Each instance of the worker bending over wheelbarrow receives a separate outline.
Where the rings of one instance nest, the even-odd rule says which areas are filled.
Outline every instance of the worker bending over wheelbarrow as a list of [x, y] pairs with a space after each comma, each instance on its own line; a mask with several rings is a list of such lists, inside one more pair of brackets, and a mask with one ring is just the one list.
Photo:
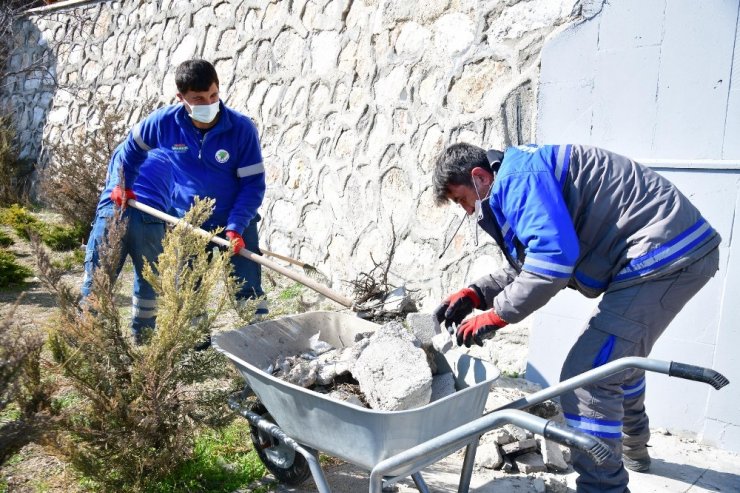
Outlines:
[[[563, 364], [561, 381], [624, 356], [647, 356], [658, 338], [688, 300], [698, 292], [718, 270], [720, 236], [693, 205], [669, 180], [624, 156], [597, 148], [577, 145], [517, 146], [500, 153], [462, 143], [449, 146], [437, 159], [433, 176], [434, 195], [438, 205], [450, 200], [460, 205], [468, 215], [476, 214], [478, 225], [496, 240], [509, 265], [448, 296], [436, 310], [437, 319], [456, 332], [458, 345], [481, 344], [509, 323], [517, 323], [541, 307], [567, 285], [590, 298], [604, 295]], [[607, 441], [618, 453], [598, 467], [586, 453], [572, 451], [579, 493], [628, 493], [628, 469], [644, 472], [651, 466], [648, 452], [649, 424], [644, 405], [645, 389], [644, 370], [625, 371], [560, 396], [568, 425]], [[464, 319], [474, 309], [487, 310], [482, 314]]]

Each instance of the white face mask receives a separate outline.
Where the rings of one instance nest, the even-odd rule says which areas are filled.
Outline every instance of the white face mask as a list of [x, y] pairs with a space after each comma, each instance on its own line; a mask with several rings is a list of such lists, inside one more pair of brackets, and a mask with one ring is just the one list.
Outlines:
[[184, 104], [190, 107], [191, 110], [190, 115], [192, 119], [202, 123], [209, 123], [213, 121], [218, 114], [220, 108], [219, 101], [208, 105], [190, 105], [187, 101], [183, 100]]

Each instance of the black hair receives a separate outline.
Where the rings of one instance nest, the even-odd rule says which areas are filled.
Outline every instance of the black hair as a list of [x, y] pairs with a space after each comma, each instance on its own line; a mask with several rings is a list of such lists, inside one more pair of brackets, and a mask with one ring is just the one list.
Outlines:
[[217, 73], [212, 64], [207, 61], [200, 59], [186, 60], [178, 66], [175, 76], [175, 82], [179, 93], [184, 94], [191, 90], [199, 92], [208, 90], [214, 82], [219, 87], [219, 81]]
[[437, 205], [441, 205], [447, 201], [448, 189], [449, 185], [473, 185], [471, 171], [479, 166], [492, 174], [492, 169], [486, 151], [479, 147], [465, 143], [458, 143], [448, 146], [436, 159], [432, 178], [434, 199]]

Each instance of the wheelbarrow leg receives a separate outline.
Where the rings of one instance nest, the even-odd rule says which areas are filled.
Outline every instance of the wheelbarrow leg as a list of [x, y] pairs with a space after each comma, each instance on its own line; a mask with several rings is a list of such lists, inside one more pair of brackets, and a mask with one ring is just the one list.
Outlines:
[[319, 453], [311, 448], [311, 452], [300, 446], [297, 451], [305, 457], [308, 463], [315, 483], [319, 492], [320, 493], [331, 493], [331, 491], [325, 476], [319, 462]]
[[463, 463], [458, 491], [458, 493], [468, 493], [471, 480], [472, 480], [472, 474], [477, 450], [480, 438], [480, 434], [476, 439], [467, 445]]
[[426, 483], [419, 472], [415, 472], [411, 476], [417, 488], [420, 493], [431, 493]]

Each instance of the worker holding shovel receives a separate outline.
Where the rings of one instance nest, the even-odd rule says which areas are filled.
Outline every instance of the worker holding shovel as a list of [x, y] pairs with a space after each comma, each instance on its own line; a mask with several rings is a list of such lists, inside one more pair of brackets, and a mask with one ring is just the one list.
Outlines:
[[[475, 214], [479, 226], [496, 240], [509, 265], [446, 298], [436, 311], [438, 319], [456, 334], [458, 345], [481, 344], [509, 323], [519, 323], [567, 286], [593, 298], [604, 295], [563, 365], [561, 381], [624, 356], [647, 356], [660, 335], [686, 303], [718, 270], [720, 237], [688, 199], [667, 179], [630, 159], [602, 149], [576, 145], [512, 147], [501, 153], [462, 143], [449, 146], [437, 159], [433, 176], [434, 195], [439, 204], [450, 200], [462, 206], [468, 215]], [[645, 387], [644, 370], [628, 370], [560, 396], [568, 425], [606, 440], [618, 454], [598, 467], [586, 453], [572, 451], [579, 492], [625, 493], [629, 479], [625, 468], [646, 472], [651, 464], [647, 448], [649, 427], [644, 405]], [[488, 311], [466, 319], [475, 308]]]
[[[265, 190], [265, 176], [258, 133], [250, 118], [227, 107], [219, 98], [219, 80], [216, 70], [209, 62], [202, 60], [188, 60], [178, 66], [175, 76], [179, 103], [156, 110], [133, 128], [124, 143], [121, 161], [127, 183], [133, 183], [148, 152], [154, 149], [164, 149], [172, 165], [174, 185], [172, 208], [181, 218], [191, 206], [196, 196], [214, 198], [215, 211], [202, 227], [209, 229], [223, 227], [235, 253], [245, 247], [253, 252], [259, 252], [257, 224], [260, 218], [257, 211], [263, 201]], [[235, 277], [244, 283], [236, 296], [238, 300], [263, 297], [260, 265], [236, 254], [232, 258]], [[131, 196], [125, 190], [117, 192], [118, 203], [123, 204]], [[267, 306], [263, 302], [256, 311], [257, 316], [267, 314]]]

